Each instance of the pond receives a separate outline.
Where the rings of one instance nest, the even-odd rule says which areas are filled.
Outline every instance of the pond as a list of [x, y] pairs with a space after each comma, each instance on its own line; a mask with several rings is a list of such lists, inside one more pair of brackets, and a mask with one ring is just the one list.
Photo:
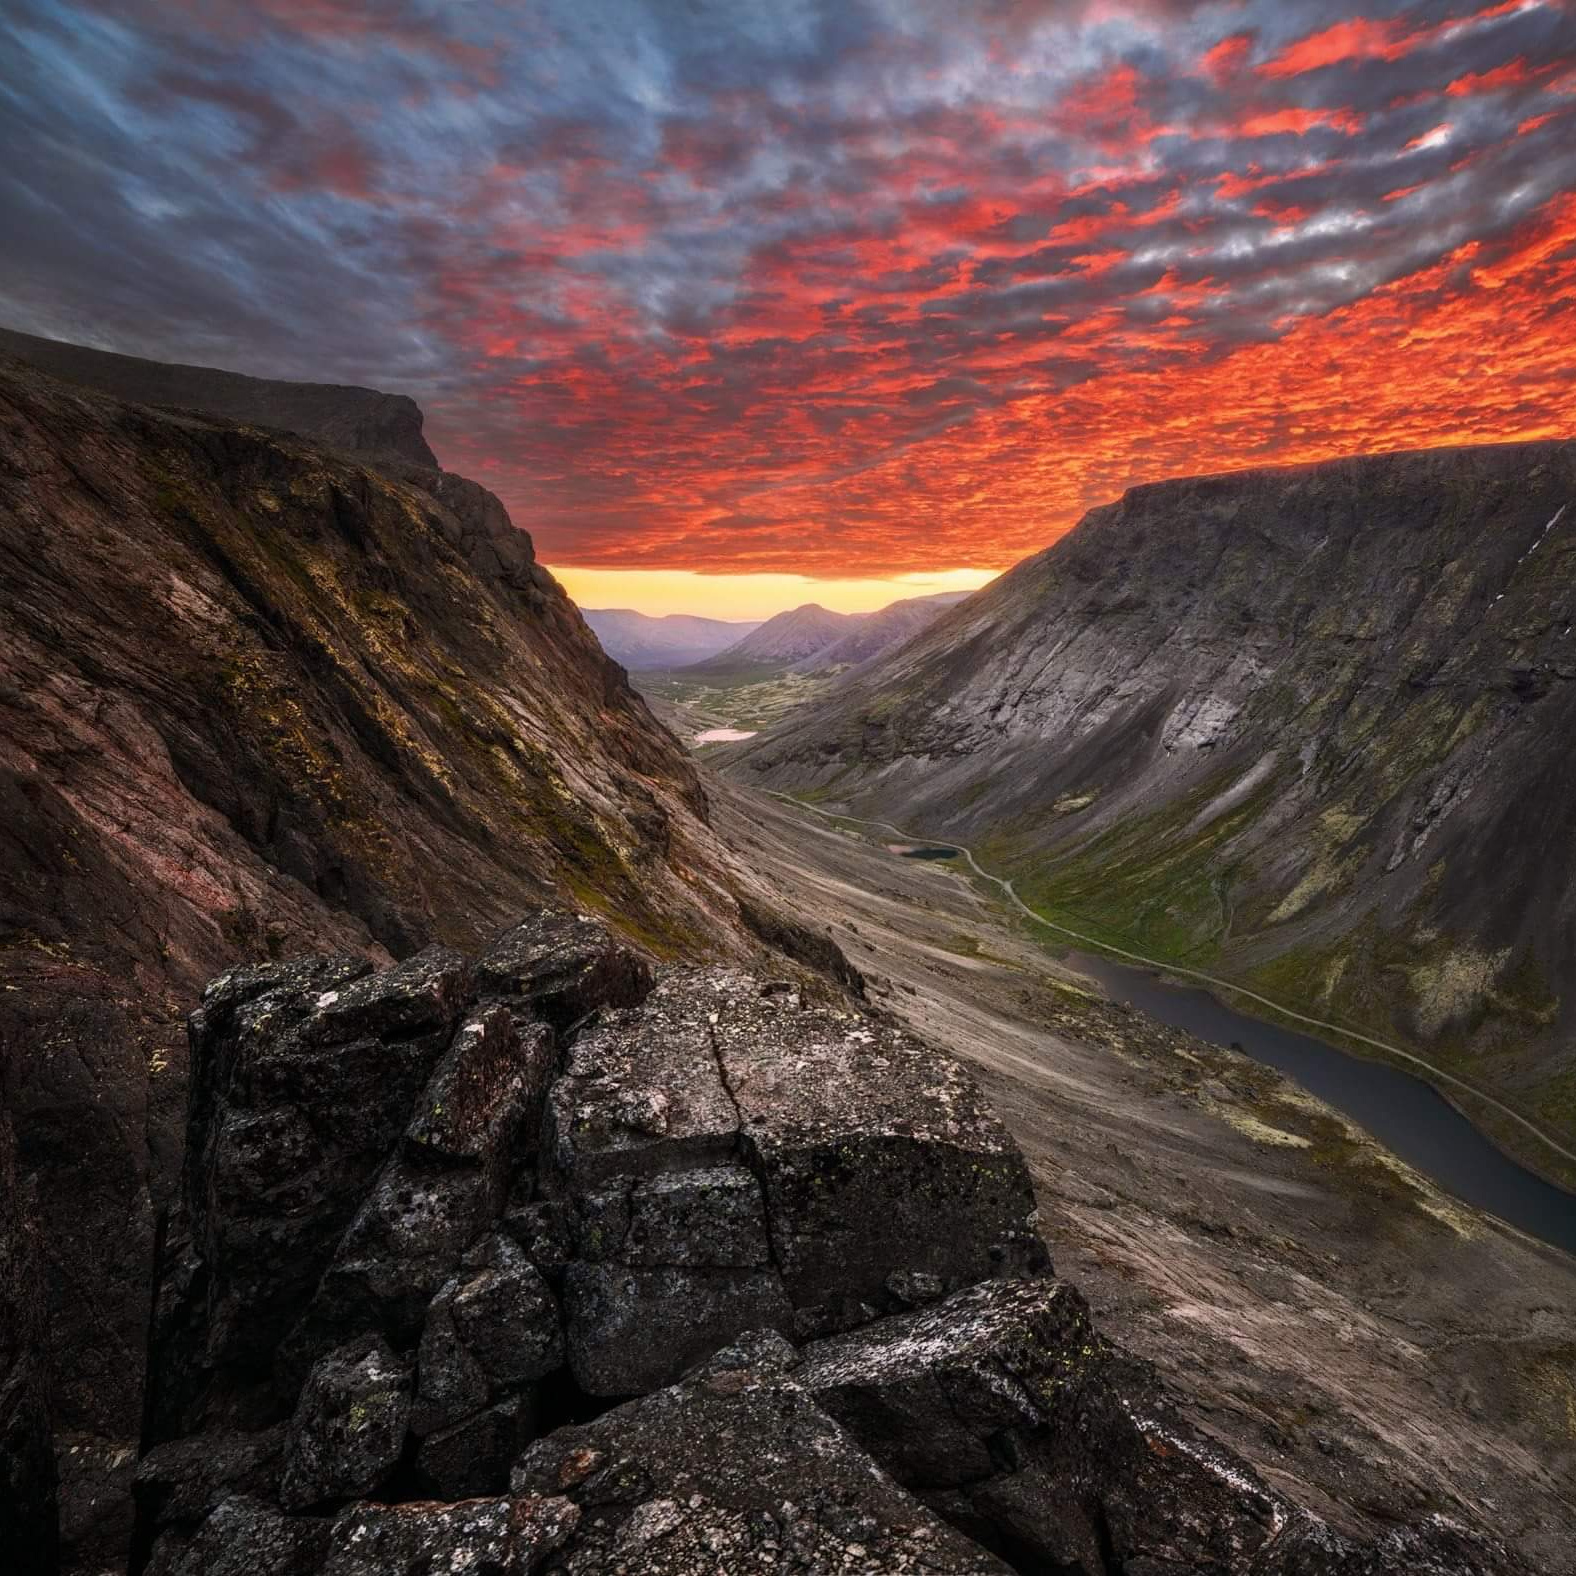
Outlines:
[[888, 851], [898, 854], [903, 857], [928, 860], [954, 859], [960, 854], [958, 848], [941, 845], [923, 845], [893, 844], [888, 846]]
[[732, 728], [720, 727], [703, 731], [694, 735], [694, 743], [701, 744], [739, 742], [755, 737], [757, 730], [741, 730]]
[[1090, 954], [1071, 951], [1066, 961], [1099, 982], [1111, 996], [1169, 1025], [1218, 1045], [1232, 1047], [1288, 1076], [1312, 1094], [1346, 1114], [1400, 1158], [1456, 1196], [1555, 1246], [1576, 1254], [1576, 1197], [1529, 1171], [1496, 1147], [1473, 1123], [1427, 1083], [1396, 1067], [1345, 1052], [1310, 1036], [1238, 1013], [1203, 989], [1172, 983], [1150, 971]]

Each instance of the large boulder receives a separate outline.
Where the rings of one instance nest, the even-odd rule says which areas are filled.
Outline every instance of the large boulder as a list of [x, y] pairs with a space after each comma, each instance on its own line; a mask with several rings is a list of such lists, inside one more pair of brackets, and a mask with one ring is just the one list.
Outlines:
[[900, 1030], [858, 1011], [805, 1002], [797, 992], [767, 991], [751, 976], [718, 969], [668, 971], [637, 1012], [612, 1013], [579, 1038], [548, 1102], [543, 1184], [572, 1201], [578, 1220], [577, 1254], [565, 1272], [564, 1295], [574, 1376], [594, 1395], [630, 1395], [669, 1381], [735, 1329], [767, 1325], [802, 1338], [863, 1322], [902, 1303], [898, 1288], [925, 1281], [941, 1293], [999, 1273], [1041, 1273], [1050, 1263], [1033, 1226], [1034, 1194], [1021, 1155], [958, 1065]]
[[793, 1348], [757, 1341], [720, 1353], [683, 1383], [622, 1406], [587, 1425], [564, 1428], [530, 1446], [513, 1473], [515, 1494], [564, 1495], [581, 1509], [580, 1520], [563, 1558], [562, 1569], [577, 1576], [692, 1576], [703, 1571], [737, 1573], [807, 1571], [1005, 1576], [1010, 1568], [960, 1535], [897, 1486], [782, 1368]]
[[279, 1491], [280, 1502], [286, 1509], [300, 1510], [373, 1492], [386, 1481], [400, 1461], [407, 1432], [412, 1392], [412, 1373], [375, 1337], [362, 1338], [318, 1361], [308, 1378], [287, 1435]]

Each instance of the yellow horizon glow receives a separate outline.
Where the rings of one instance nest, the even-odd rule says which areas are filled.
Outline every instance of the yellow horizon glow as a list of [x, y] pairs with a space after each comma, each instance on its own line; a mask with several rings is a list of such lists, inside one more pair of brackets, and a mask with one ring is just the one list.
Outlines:
[[578, 606], [594, 610], [631, 609], [652, 616], [680, 613], [734, 621], [762, 620], [806, 603], [817, 603], [833, 612], [872, 612], [904, 598], [977, 589], [996, 578], [1000, 570], [961, 568], [877, 578], [825, 579], [779, 573], [709, 574], [678, 570], [627, 570], [548, 565], [550, 571]]

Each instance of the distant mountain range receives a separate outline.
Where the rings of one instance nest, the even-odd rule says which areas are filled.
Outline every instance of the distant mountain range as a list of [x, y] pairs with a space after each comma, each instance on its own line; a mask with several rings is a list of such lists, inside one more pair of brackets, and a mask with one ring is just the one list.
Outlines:
[[584, 618], [598, 638], [607, 654], [626, 668], [634, 671], [683, 667], [715, 655], [760, 628], [760, 621], [727, 621], [682, 614], [672, 614], [656, 617], [628, 609], [581, 610]]
[[1542, 1124], [1576, 1133], [1576, 798], [1569, 786], [1576, 706], [1576, 442], [1548, 442], [1368, 458], [1143, 486], [1091, 514], [1071, 533], [734, 753], [730, 771], [779, 788], [815, 790], [822, 802], [970, 844], [1029, 901], [1081, 931], [1237, 978], [1308, 1012], [1414, 1048], [1488, 1086]]
[[909, 638], [970, 593], [954, 592], [898, 601], [876, 612], [849, 614], [833, 612], [813, 602], [778, 614], [721, 651], [692, 666], [697, 673], [727, 674], [755, 668], [794, 669], [801, 672], [823, 672], [834, 668], [857, 665]]

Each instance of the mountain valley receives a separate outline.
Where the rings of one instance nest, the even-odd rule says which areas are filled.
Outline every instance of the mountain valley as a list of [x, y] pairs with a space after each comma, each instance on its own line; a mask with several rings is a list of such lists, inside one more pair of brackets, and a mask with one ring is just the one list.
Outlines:
[[[1576, 1010], [1571, 798], [1560, 786], [1575, 700], [1576, 445], [1551, 443], [1401, 455], [1138, 487], [896, 649], [721, 758], [734, 776], [971, 846], [1037, 910], [1096, 942], [1238, 982], [1297, 1011], [1412, 1050], [1494, 1095], [1574, 1148], [1576, 1072], [1568, 1055]], [[1568, 1176], [1559, 1157], [1486, 1109], [1474, 1111], [1496, 1138], [1551, 1174]]]
[[[154, 1576], [409, 1576], [469, 1560], [544, 1572], [737, 1568], [990, 1573], [1196, 1571], [1216, 1576], [1509, 1576], [1531, 1569], [1572, 1576], [1576, 1262], [1452, 1198], [1275, 1073], [1115, 1004], [975, 881], [753, 787], [792, 778], [828, 720], [865, 715], [874, 672], [920, 675], [954, 630], [988, 632], [1019, 586], [838, 625], [814, 652], [702, 673], [651, 711], [488, 492], [420, 457], [420, 415], [394, 406], [404, 452], [389, 449], [381, 395], [103, 367], [119, 398], [91, 390], [95, 353], [62, 348], [71, 380], [0, 360], [0, 513], [6, 655], [0, 735], [10, 816], [0, 837], [0, 1269], [0, 1528], [26, 1576], [132, 1569]], [[893, 759], [894, 806], [930, 825], [896, 744], [935, 720], [914, 709], [832, 760], [815, 744], [819, 809], [874, 803]], [[657, 722], [736, 721], [741, 704], [774, 726], [712, 769]], [[253, 403], [226, 416], [201, 409], [206, 389]]]

